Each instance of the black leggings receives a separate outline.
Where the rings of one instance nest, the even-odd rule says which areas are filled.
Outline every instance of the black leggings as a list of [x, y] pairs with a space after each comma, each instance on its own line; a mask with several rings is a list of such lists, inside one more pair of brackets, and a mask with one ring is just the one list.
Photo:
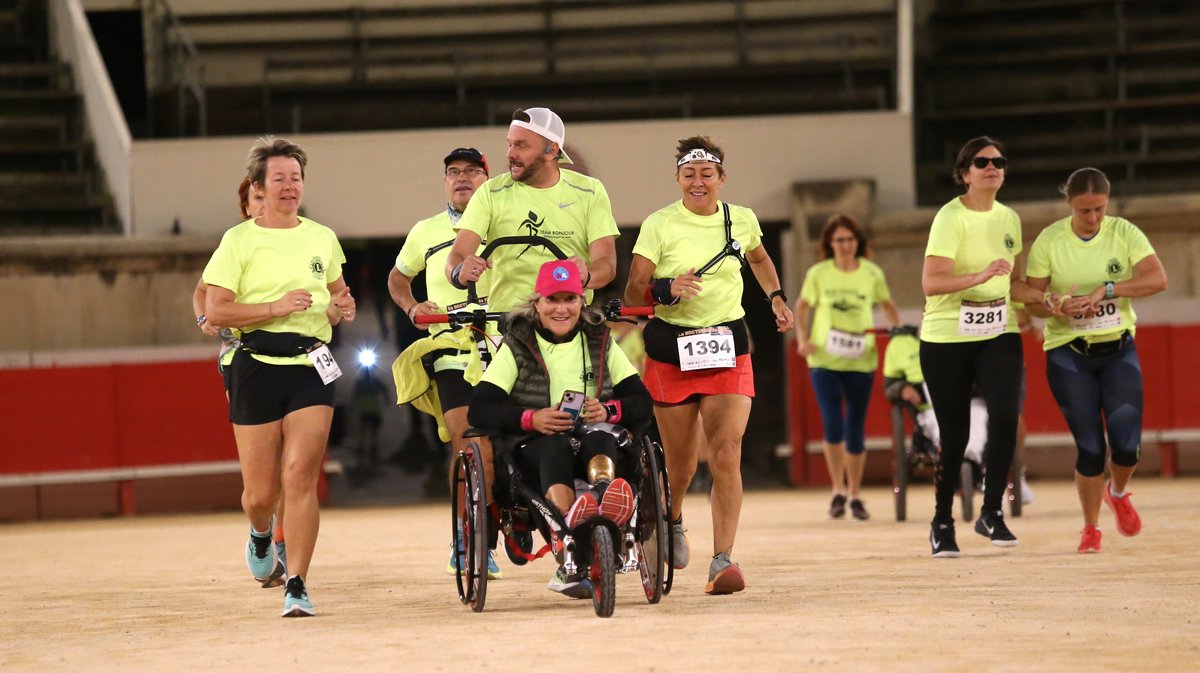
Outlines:
[[952, 521], [953, 503], [970, 428], [970, 402], [974, 388], [983, 397], [988, 411], [988, 433], [983, 511], [993, 512], [1000, 509], [1015, 448], [1023, 363], [1023, 355], [1020, 337], [1014, 333], [1006, 333], [987, 340], [961, 343], [935, 343], [920, 341], [920, 361], [940, 429], [942, 444], [936, 475], [936, 521]]
[[621, 472], [616, 439], [612, 434], [601, 431], [593, 431], [581, 437], [578, 454], [572, 449], [569, 435], [563, 434], [543, 435], [530, 440], [516, 452], [517, 462], [526, 483], [539, 485], [541, 494], [547, 494], [551, 485], [562, 484], [574, 491], [574, 480], [576, 476], [585, 477], [588, 462], [597, 455], [604, 454], [613, 460], [618, 469], [618, 476], [624, 476]]

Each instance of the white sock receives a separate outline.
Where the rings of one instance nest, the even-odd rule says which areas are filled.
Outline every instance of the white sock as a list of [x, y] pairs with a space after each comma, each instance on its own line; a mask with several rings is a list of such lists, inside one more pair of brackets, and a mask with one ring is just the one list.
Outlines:
[[261, 532], [255, 529], [251, 525], [251, 531], [252, 535], [262, 538], [268, 537], [272, 537], [272, 531], [268, 530], [264, 532]]
[[1109, 491], [1112, 496], [1119, 499], [1125, 497], [1125, 491], [1117, 492], [1114, 487], [1110, 481], [1109, 487]]

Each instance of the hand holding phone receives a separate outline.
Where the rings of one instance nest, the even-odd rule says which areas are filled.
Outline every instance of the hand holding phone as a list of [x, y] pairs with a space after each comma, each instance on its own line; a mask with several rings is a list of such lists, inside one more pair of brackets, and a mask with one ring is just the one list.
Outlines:
[[564, 391], [562, 399], [559, 406], [559, 410], [570, 414], [573, 422], [577, 422], [584, 404], [585, 398], [583, 392], [567, 390], [569, 391]]

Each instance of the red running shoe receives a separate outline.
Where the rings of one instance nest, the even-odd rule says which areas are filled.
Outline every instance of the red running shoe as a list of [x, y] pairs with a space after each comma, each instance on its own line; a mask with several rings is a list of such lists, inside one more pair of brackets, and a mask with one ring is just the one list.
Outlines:
[[569, 510], [565, 518], [565, 522], [569, 528], [574, 528], [581, 523], [597, 515], [598, 511], [598, 504], [595, 496], [592, 492], [588, 491], [581, 494]]
[[1113, 496], [1111, 490], [1111, 481], [1105, 483], [1103, 494], [1103, 500], [1113, 511], [1116, 517], [1118, 531], [1125, 536], [1135, 536], [1141, 531], [1141, 520], [1130, 499], [1132, 492], [1127, 492], [1120, 498]]
[[1081, 530], [1081, 538], [1077, 553], [1099, 553], [1101, 550], [1101, 530], [1095, 526], [1087, 525]]
[[632, 516], [634, 507], [634, 499], [631, 487], [624, 478], [617, 478], [608, 485], [599, 505], [599, 514], [611, 520], [619, 526], [625, 525]]

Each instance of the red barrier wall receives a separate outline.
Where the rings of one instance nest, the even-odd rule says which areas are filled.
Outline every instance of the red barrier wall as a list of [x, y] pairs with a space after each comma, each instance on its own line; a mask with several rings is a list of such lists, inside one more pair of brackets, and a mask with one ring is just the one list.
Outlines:
[[5, 429], [5, 450], [0, 453], [0, 474], [47, 472], [236, 460], [237, 454], [221, 382], [211, 360], [205, 361], [0, 370], [0, 423]]
[[[1200, 372], [1200, 325], [1147, 325], [1137, 327], [1137, 346], [1144, 379], [1144, 428], [1148, 430], [1200, 428], [1200, 397], [1192, 388], [1196, 374]], [[794, 344], [789, 342], [790, 400], [791, 441], [792, 445], [791, 480], [796, 485], [828, 484], [823, 454], [807, 454], [805, 444], [822, 439], [822, 426], [818, 407], [813, 394], [805, 361], [795, 353]], [[1031, 334], [1023, 334], [1027, 377], [1026, 422], [1029, 433], [1067, 433], [1068, 429], [1046, 382], [1044, 354], [1041, 341]], [[891, 437], [890, 405], [883, 397], [882, 358], [888, 339], [885, 334], [877, 338], [880, 363], [866, 423], [866, 437]]]

